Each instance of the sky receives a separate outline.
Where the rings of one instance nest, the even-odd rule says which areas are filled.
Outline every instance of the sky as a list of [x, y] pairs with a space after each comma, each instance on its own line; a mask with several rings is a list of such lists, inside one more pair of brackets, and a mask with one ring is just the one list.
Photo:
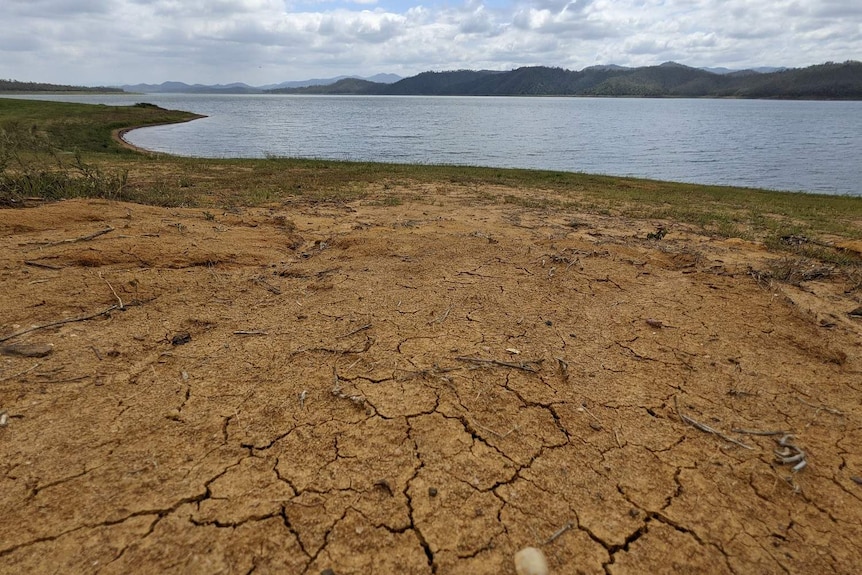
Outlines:
[[176, 81], [207, 84], [242, 82], [257, 86], [293, 80], [390, 73], [405, 77], [429, 70], [481, 69], [506, 70], [540, 64], [575, 70], [598, 64], [641, 66], [673, 61], [691, 66], [739, 69], [762, 66], [801, 67], [828, 61], [862, 60], [862, 0], [503, 0], [183, 0], [1, 0], [0, 5], [0, 79], [94, 86]]

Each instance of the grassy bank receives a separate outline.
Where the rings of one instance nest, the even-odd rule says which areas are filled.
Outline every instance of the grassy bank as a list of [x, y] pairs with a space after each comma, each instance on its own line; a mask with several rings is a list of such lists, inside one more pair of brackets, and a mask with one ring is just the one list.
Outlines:
[[[209, 209], [227, 206], [258, 205], [300, 200], [320, 201], [364, 199], [384, 205], [401, 203], [407, 199], [434, 202], [432, 190], [458, 187], [475, 203], [507, 203], [534, 209], [566, 210], [576, 219], [578, 212], [587, 212], [693, 225], [710, 235], [763, 241], [777, 249], [806, 250], [804, 255], [841, 260], [856, 256], [826, 249], [821, 245], [837, 238], [862, 239], [862, 198], [779, 192], [716, 186], [707, 186], [561, 172], [450, 166], [408, 165], [277, 158], [257, 159], [190, 159], [157, 154], [143, 154], [121, 147], [111, 136], [123, 128], [191, 120], [195, 115], [143, 105], [125, 107], [0, 99], [0, 158], [3, 182], [0, 199], [8, 205], [24, 197], [60, 198], [90, 195], [167, 206], [198, 206]], [[65, 176], [65, 187], [51, 178]]]

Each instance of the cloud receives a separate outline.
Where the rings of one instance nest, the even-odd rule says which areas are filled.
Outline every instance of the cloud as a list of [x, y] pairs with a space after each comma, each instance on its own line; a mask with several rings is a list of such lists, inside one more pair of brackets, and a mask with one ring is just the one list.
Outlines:
[[593, 64], [650, 65], [673, 59], [694, 66], [754, 67], [763, 65], [798, 66], [857, 58], [862, 54], [862, 4], [843, 0], [514, 0], [433, 0], [417, 3], [412, 0], [6, 0], [0, 4], [4, 32], [0, 37], [0, 77], [76, 84], [113, 84], [178, 80], [206, 83], [244, 82], [262, 84], [312, 77], [390, 72], [406, 76], [423, 71], [463, 68], [507, 69], [523, 65], [545, 65], [579, 69]]

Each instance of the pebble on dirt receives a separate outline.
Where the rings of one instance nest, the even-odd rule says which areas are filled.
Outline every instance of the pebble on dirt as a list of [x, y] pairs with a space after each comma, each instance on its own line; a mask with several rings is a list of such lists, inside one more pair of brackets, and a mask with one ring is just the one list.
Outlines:
[[175, 346], [183, 345], [189, 343], [191, 340], [191, 335], [186, 332], [180, 332], [173, 336], [171, 340], [171, 344]]
[[514, 558], [516, 574], [521, 575], [548, 575], [549, 572], [546, 557], [542, 551], [533, 547], [526, 547], [516, 553]]

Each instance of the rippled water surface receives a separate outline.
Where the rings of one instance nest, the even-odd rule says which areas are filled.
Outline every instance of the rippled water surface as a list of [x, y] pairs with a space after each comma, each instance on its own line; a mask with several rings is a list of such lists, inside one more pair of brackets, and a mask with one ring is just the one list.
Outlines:
[[115, 104], [145, 101], [165, 107], [207, 114], [207, 118], [184, 124], [138, 129], [126, 135], [129, 142], [148, 149], [187, 156], [212, 157], [250, 157], [283, 156], [412, 163], [453, 164], [533, 168], [633, 176], [698, 183], [757, 187], [781, 190], [862, 195], [862, 102], [776, 101], [752, 100], [445, 97], [218, 95], [150, 95], [58, 96], [53, 99]]

